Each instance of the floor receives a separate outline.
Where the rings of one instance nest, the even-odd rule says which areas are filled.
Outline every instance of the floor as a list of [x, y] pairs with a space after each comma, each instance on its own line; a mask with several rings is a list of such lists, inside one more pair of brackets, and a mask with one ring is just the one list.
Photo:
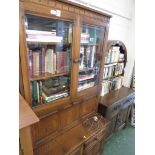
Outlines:
[[104, 151], [102, 155], [104, 154], [105, 155], [135, 155], [135, 128], [129, 125], [128, 125], [123, 129], [121, 130], [116, 133], [108, 140], [104, 146]]

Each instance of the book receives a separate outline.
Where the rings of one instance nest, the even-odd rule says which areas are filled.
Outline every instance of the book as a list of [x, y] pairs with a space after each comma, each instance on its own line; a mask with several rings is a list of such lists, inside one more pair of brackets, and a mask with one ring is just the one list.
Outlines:
[[63, 51], [64, 52], [56, 52], [56, 58], [57, 62], [56, 66], [56, 70], [58, 74], [61, 73], [67, 72], [66, 71], [65, 66], [67, 66], [67, 59], [66, 61], [67, 56], [67, 52]]
[[42, 48], [42, 62], [41, 60], [42, 64], [42, 68], [41, 72], [44, 73], [45, 73], [45, 48]]
[[32, 50], [29, 50], [29, 74], [31, 78], [33, 75], [33, 55]]
[[45, 64], [46, 70], [45, 68], [46, 72], [53, 74], [54, 73], [53, 68], [53, 49], [48, 49], [46, 50], [45, 59]]
[[32, 84], [32, 94], [33, 102], [33, 106], [39, 105], [38, 104], [38, 94], [37, 85], [37, 81], [33, 81]]

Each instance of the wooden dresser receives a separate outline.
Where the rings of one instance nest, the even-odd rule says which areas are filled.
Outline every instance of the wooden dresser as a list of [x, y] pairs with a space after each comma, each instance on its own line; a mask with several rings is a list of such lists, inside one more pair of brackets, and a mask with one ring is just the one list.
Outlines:
[[100, 98], [99, 106], [98, 110], [100, 114], [101, 113], [103, 117], [107, 118], [110, 122], [108, 126], [107, 132], [106, 135], [106, 139], [110, 138], [114, 132], [115, 132], [120, 129], [124, 127], [127, 120], [129, 116], [129, 112], [131, 108], [131, 106], [134, 102], [135, 97], [135, 93], [134, 90], [131, 89], [126, 87], [123, 87], [118, 90], [114, 91], [111, 93], [107, 94], [104, 96]]

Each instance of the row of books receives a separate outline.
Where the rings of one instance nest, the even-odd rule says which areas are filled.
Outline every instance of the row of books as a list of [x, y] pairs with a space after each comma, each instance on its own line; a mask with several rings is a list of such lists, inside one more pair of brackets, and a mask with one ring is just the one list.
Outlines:
[[52, 84], [50, 80], [50, 82], [40, 81], [32, 81], [31, 84], [31, 88], [33, 103], [32, 101], [33, 105], [31, 106], [34, 106], [41, 105], [41, 104], [50, 102], [63, 97], [67, 97], [68, 96], [68, 92], [69, 88], [68, 87], [68, 83], [64, 82], [66, 83], [59, 84], [53, 80]]
[[80, 49], [80, 62], [79, 67], [80, 69], [87, 68], [93, 68], [95, 64], [95, 56], [96, 46], [95, 45], [93, 46], [86, 46], [88, 47], [84, 46], [81, 46]]
[[89, 79], [83, 83], [79, 83], [78, 86], [78, 92], [89, 88], [94, 86], [95, 85], [95, 81], [93, 80], [89, 80]]
[[104, 73], [103, 78], [106, 79], [112, 78], [118, 76], [118, 75], [122, 75], [124, 70], [124, 63], [116, 63], [114, 64], [104, 65]]
[[108, 93], [110, 93], [110, 92], [121, 88], [122, 87], [123, 77], [124, 76], [119, 76], [121, 77], [117, 77], [111, 80], [107, 80], [102, 83], [102, 87], [101, 96], [103, 96]]
[[57, 74], [67, 72], [69, 71], [70, 63], [70, 53], [69, 51], [55, 52], [54, 49], [50, 48], [37, 48], [33, 49], [28, 49], [29, 57], [29, 72], [31, 77], [36, 76], [43, 75], [41, 74], [46, 73]]
[[96, 44], [97, 38], [97, 34], [95, 33], [97, 33], [95, 28], [91, 28], [83, 27], [81, 35], [81, 43], [85, 43], [88, 44], [86, 43]]
[[105, 52], [105, 58], [104, 63], [106, 64], [107, 63], [111, 63], [115, 62], [124, 61], [124, 54], [122, 53], [120, 53], [120, 47], [118, 46], [113, 46], [108, 50], [110, 51]]
[[51, 31], [45, 31], [35, 30], [31, 30], [27, 29], [26, 32], [27, 38], [25, 39], [29, 42], [55, 42], [60, 43], [62, 42], [71, 43], [72, 39], [72, 28], [70, 25], [68, 28], [64, 28], [63, 25], [61, 28], [57, 30], [55, 29], [54, 29]]

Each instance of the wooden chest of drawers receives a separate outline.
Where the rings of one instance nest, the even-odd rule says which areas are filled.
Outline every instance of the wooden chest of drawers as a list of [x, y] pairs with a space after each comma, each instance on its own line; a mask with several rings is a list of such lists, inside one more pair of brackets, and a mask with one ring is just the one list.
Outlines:
[[102, 116], [106, 118], [110, 121], [108, 127], [106, 138], [110, 137], [113, 133], [114, 132], [121, 128], [125, 126], [126, 121], [128, 118], [130, 107], [134, 102], [135, 96], [135, 92], [131, 89], [126, 87], [122, 87], [121, 89], [115, 91], [110, 94], [108, 94], [100, 98], [99, 109], [98, 107], [98, 112], [102, 114]]

